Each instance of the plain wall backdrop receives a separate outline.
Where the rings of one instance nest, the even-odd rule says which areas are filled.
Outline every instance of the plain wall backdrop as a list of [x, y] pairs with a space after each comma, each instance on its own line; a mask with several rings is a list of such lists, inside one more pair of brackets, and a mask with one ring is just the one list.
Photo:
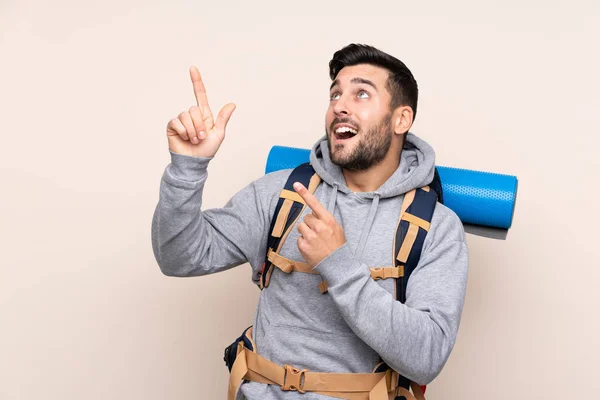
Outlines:
[[514, 223], [505, 242], [468, 235], [470, 270], [467, 296], [457, 343], [444, 371], [428, 388], [428, 399], [461, 400], [592, 398], [600, 392], [598, 339], [600, 332], [598, 179], [600, 35], [600, 4], [596, 1], [497, 1], [239, 2], [108, 0], [102, 2], [3, 0], [0, 4], [0, 116], [1, 122], [0, 399], [225, 399], [228, 375], [222, 359], [224, 347], [252, 322], [259, 291], [251, 282], [249, 265], [201, 278], [172, 278], [162, 275], [151, 251], [150, 228], [162, 173], [170, 161], [165, 132], [167, 122], [195, 103], [188, 68], [196, 64], [204, 78], [214, 114], [229, 101], [237, 103], [223, 146], [210, 165], [204, 207], [222, 207], [233, 194], [264, 173], [265, 159], [272, 144], [309, 148], [323, 133], [329, 86], [328, 63], [335, 51], [352, 42], [371, 44], [405, 61], [421, 87], [418, 115], [412, 130], [436, 148], [437, 164], [516, 175], [520, 183]]

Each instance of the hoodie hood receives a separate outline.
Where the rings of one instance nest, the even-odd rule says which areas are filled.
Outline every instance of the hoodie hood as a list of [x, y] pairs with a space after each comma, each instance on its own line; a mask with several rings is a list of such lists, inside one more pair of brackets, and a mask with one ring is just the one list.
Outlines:
[[[356, 193], [366, 198], [387, 198], [402, 195], [413, 189], [430, 184], [434, 177], [435, 165], [435, 153], [432, 147], [423, 140], [409, 132], [406, 137], [399, 166], [389, 179], [374, 192]], [[312, 148], [310, 156], [311, 164], [323, 181], [346, 195], [352, 191], [347, 187], [341, 167], [334, 164], [330, 158], [327, 137], [323, 136]]]

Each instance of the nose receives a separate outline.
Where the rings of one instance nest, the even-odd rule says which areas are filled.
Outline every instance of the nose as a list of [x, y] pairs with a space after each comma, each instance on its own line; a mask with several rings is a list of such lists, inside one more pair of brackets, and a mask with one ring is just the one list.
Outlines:
[[344, 96], [340, 96], [340, 97], [335, 103], [333, 109], [334, 114], [337, 116], [342, 116], [342, 115], [346, 116], [350, 114], [349, 109], [347, 106], [345, 97]]

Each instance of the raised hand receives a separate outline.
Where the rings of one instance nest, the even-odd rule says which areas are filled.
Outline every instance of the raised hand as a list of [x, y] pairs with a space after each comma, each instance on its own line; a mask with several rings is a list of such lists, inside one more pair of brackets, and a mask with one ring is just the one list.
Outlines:
[[206, 92], [200, 73], [196, 67], [193, 66], [189, 69], [197, 104], [170, 121], [167, 126], [167, 134], [169, 149], [175, 153], [198, 157], [214, 157], [224, 139], [227, 124], [236, 106], [232, 103], [225, 105], [219, 113], [215, 122], [210, 108]]
[[305, 186], [298, 182], [293, 185], [295, 190], [304, 200], [306, 204], [313, 212], [306, 215], [303, 221], [297, 224], [297, 229], [301, 235], [298, 239], [298, 248], [301, 254], [308, 264], [314, 267], [329, 255], [344, 244], [346, 241], [344, 230], [331, 213], [320, 203], [316, 197], [307, 190]]

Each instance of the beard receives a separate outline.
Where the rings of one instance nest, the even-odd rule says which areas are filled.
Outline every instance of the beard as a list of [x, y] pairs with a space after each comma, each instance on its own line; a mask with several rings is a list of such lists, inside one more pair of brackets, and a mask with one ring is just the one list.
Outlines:
[[378, 164], [384, 159], [388, 152], [392, 141], [392, 115], [390, 112], [380, 123], [372, 127], [365, 133], [361, 133], [358, 142], [350, 154], [345, 155], [333, 152], [332, 145], [338, 150], [342, 150], [346, 144], [333, 144], [331, 138], [334, 133], [330, 134], [326, 133], [329, 150], [329, 155], [332, 162], [340, 167], [350, 171], [361, 171], [366, 170], [372, 166]]

